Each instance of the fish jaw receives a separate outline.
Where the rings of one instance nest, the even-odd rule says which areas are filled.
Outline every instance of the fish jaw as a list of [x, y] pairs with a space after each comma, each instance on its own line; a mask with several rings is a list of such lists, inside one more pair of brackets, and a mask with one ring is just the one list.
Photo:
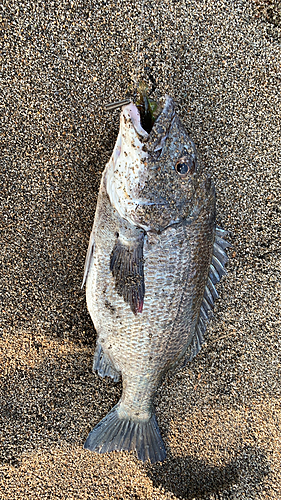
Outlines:
[[154, 173], [149, 167], [152, 158], [162, 150], [175, 116], [174, 102], [169, 96], [165, 96], [163, 108], [154, 125], [149, 135], [141, 125], [141, 118], [137, 106], [131, 103], [122, 108], [119, 132], [111, 158], [105, 169], [106, 189], [111, 203], [122, 218], [146, 231], [151, 230], [148, 216], [144, 222], [143, 217], [139, 217], [139, 213], [148, 212], [166, 212], [166, 226], [179, 220], [171, 220], [169, 213], [169, 207], [163, 198], [156, 195], [151, 197], [149, 193], [144, 197], [145, 187], [149, 179]]
[[[138, 196], [143, 189], [147, 172], [147, 163], [148, 153], [143, 150], [144, 140], [148, 139], [148, 133], [141, 127], [139, 111], [136, 106], [132, 103], [123, 107], [120, 118], [120, 125], [118, 137], [110, 160], [105, 169], [105, 174], [106, 190], [112, 205], [123, 219], [135, 224], [133, 217], [134, 213], [138, 205], [149, 204], [149, 200], [144, 199]], [[146, 226], [141, 226], [145, 230], [150, 229]]]

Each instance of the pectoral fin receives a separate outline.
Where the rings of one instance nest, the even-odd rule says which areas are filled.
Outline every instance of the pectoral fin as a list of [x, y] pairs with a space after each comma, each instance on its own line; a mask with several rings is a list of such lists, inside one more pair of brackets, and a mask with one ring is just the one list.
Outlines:
[[131, 309], [134, 314], [141, 313], [143, 308], [145, 290], [144, 275], [143, 244], [144, 238], [143, 233], [138, 239], [131, 241], [126, 241], [118, 237], [110, 258], [110, 269], [115, 280], [115, 284], [117, 293], [124, 298], [124, 301], [129, 304]]

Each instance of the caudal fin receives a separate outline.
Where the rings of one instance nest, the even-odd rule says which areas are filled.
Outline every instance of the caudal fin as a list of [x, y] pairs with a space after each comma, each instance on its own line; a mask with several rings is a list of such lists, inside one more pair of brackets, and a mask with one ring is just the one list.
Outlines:
[[164, 460], [166, 456], [165, 448], [154, 413], [148, 422], [137, 422], [130, 419], [120, 418], [118, 414], [119, 403], [96, 425], [96, 426], [89, 434], [83, 448], [100, 453], [115, 451], [136, 451], [139, 459], [143, 461], [150, 459], [151, 463]]

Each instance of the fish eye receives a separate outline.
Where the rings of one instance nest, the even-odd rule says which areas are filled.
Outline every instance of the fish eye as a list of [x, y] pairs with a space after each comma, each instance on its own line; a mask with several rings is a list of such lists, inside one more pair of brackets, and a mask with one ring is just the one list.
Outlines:
[[195, 164], [193, 159], [189, 157], [186, 156], [179, 159], [176, 164], [175, 167], [176, 172], [183, 178], [187, 177], [188, 174], [193, 174], [195, 169]]

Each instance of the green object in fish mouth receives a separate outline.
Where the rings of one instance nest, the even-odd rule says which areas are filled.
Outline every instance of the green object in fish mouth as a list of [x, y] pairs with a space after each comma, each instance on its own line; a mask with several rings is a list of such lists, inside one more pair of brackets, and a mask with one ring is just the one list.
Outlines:
[[140, 97], [137, 100], [136, 105], [139, 111], [141, 119], [141, 124], [144, 130], [148, 133], [150, 133], [153, 127], [154, 123], [156, 119], [160, 113], [160, 107], [157, 102], [150, 99], [147, 94], [147, 90], [148, 88], [144, 82], [141, 82], [138, 87], [137, 91]]

